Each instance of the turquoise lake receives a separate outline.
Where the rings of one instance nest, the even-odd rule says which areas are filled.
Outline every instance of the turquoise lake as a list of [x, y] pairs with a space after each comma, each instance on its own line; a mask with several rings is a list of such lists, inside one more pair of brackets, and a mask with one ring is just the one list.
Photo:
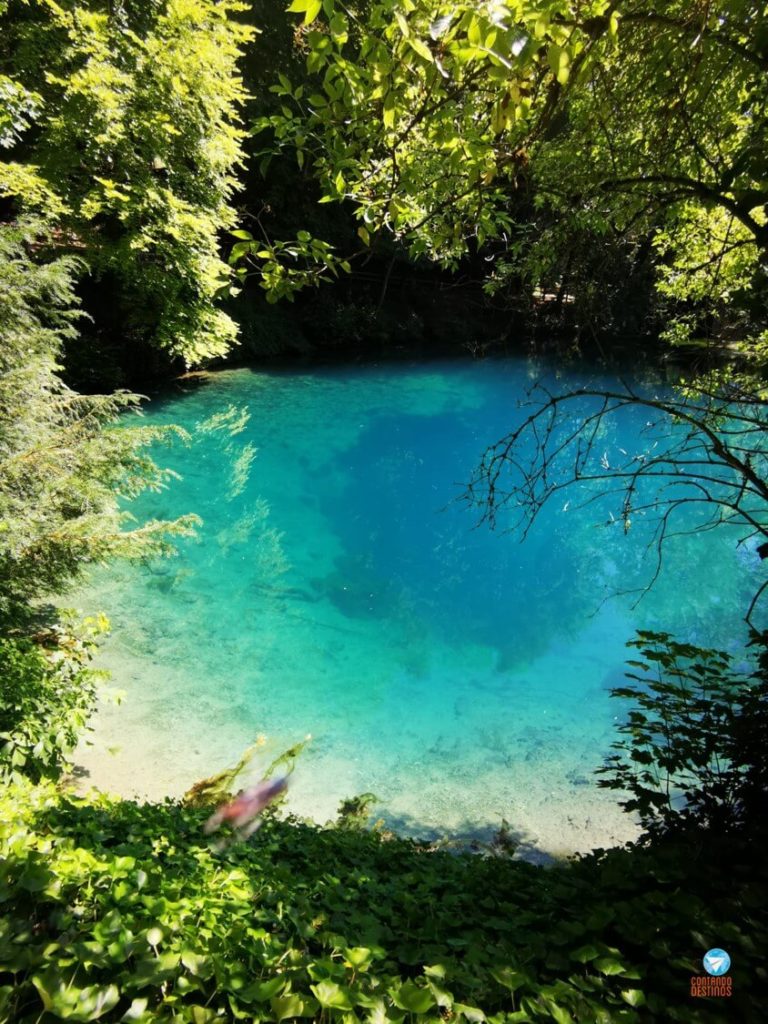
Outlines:
[[[94, 732], [77, 756], [89, 782], [120, 794], [159, 797], [182, 794], [194, 782], [232, 764], [259, 735], [266, 738], [252, 769], [257, 776], [281, 751], [312, 734], [291, 781], [288, 807], [320, 822], [333, 818], [341, 799], [365, 792], [377, 794], [374, 816], [414, 836], [489, 837], [506, 818], [530, 858], [604, 846], [631, 837], [634, 824], [618, 809], [615, 796], [596, 787], [592, 773], [608, 751], [624, 709], [607, 691], [621, 682], [627, 642], [638, 628], [661, 628], [706, 645], [726, 646], [744, 637], [740, 614], [752, 589], [756, 558], [726, 529], [670, 540], [661, 577], [641, 603], [610, 595], [642, 585], [654, 571], [647, 549], [652, 523], [609, 524], [612, 505], [605, 500], [578, 510], [575, 492], [549, 507], [523, 543], [502, 527], [490, 531], [459, 497], [485, 449], [522, 418], [518, 404], [534, 381], [544, 379], [553, 390], [588, 382], [586, 371], [550, 373], [544, 364], [523, 360], [391, 364], [267, 371], [235, 370], [205, 375], [194, 388], [148, 403], [146, 420], [186, 427], [192, 439], [156, 453], [181, 479], [130, 506], [139, 519], [197, 513], [203, 521], [196, 538], [178, 541], [176, 558], [98, 571], [70, 601], [84, 612], [105, 611], [114, 626], [98, 660], [113, 673], [96, 715]], [[636, 410], [607, 427], [598, 454], [608, 459], [647, 448], [646, 414]], [[110, 697], [114, 689], [125, 693], [119, 706]]]

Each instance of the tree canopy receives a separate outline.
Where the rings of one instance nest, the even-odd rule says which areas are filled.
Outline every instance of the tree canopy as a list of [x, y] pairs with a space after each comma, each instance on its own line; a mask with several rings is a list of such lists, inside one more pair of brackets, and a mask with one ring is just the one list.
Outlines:
[[[136, 406], [138, 399], [129, 393], [100, 396], [81, 396], [64, 385], [57, 372], [62, 343], [77, 330], [79, 315], [73, 282], [77, 260], [66, 256], [38, 264], [28, 255], [40, 237], [33, 225], [0, 228], [0, 438], [0, 619], [12, 618], [31, 600], [60, 592], [84, 566], [119, 553], [144, 554], [161, 546], [170, 523], [137, 523], [132, 531], [122, 529], [130, 517], [118, 503], [147, 487], [161, 487], [169, 475], [157, 467], [147, 452], [148, 446], [161, 440], [164, 433], [156, 428], [114, 428], [119, 413]], [[177, 522], [175, 529], [188, 530], [193, 520]]]
[[243, 8], [236, 3], [204, 0], [176, 0], [160, 5], [129, 2], [114, 10], [99, 3], [10, 2], [0, 13], [0, 87], [8, 100], [0, 127], [8, 158], [0, 167], [0, 193], [13, 199], [13, 209], [44, 214], [51, 222], [58, 248], [78, 253], [104, 293], [100, 300], [107, 327], [126, 340], [147, 342], [191, 364], [226, 352], [236, 339], [236, 326], [217, 301], [229, 282], [230, 270], [218, 251], [218, 232], [235, 225], [236, 215], [231, 202], [242, 157], [239, 109], [246, 97], [236, 64], [253, 31], [236, 18]]
[[762, 266], [768, 242], [768, 182], [765, 175], [767, 22], [761, 5], [737, 2], [656, 5], [643, 2], [428, 4], [412, 0], [389, 0], [358, 9], [329, 0], [295, 0], [289, 9], [304, 17], [298, 36], [306, 55], [307, 77], [296, 85], [282, 75], [275, 89], [284, 102], [281, 110], [256, 122], [268, 141], [264, 153], [289, 151], [322, 182], [325, 202], [352, 203], [364, 246], [383, 232], [403, 241], [413, 257], [425, 256], [454, 267], [468, 250], [486, 253], [489, 291], [523, 280], [533, 289], [564, 288], [581, 295], [597, 275], [589, 250], [593, 241], [628, 266], [653, 255], [658, 291], [673, 300], [707, 302], [721, 314], [749, 286], [765, 288]]

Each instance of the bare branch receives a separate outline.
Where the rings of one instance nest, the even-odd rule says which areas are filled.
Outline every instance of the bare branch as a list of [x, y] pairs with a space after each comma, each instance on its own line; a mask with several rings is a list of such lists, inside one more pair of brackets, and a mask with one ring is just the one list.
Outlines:
[[[662, 397], [644, 394], [624, 382], [622, 392], [588, 387], [556, 395], [538, 384], [521, 407], [531, 409], [517, 428], [487, 449], [464, 494], [464, 499], [481, 512], [480, 521], [496, 528], [502, 508], [512, 512], [506, 528], [526, 536], [544, 508], [566, 492], [577, 510], [601, 501], [614, 505], [606, 525], [619, 524], [628, 532], [635, 517], [657, 523], [647, 549], [656, 551], [651, 580], [640, 592], [639, 601], [661, 574], [665, 543], [673, 537], [729, 525], [743, 530], [736, 546], [761, 538], [768, 543], [768, 401], [733, 384], [719, 388], [711, 383]], [[615, 462], [615, 446], [602, 443], [612, 418], [626, 409], [648, 410], [652, 417], [637, 431], [645, 440], [645, 447], [633, 453], [618, 448], [622, 460]], [[684, 508], [701, 509], [700, 521], [692, 527], [678, 519]], [[761, 586], [749, 607], [748, 620], [751, 616], [768, 583]]]

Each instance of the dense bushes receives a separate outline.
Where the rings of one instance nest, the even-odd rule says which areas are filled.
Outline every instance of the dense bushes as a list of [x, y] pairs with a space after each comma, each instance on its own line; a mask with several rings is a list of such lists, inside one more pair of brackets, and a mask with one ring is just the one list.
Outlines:
[[5, 782], [23, 777], [38, 781], [43, 778], [55, 779], [61, 774], [92, 709], [98, 673], [88, 667], [95, 638], [106, 626], [106, 619], [87, 619], [76, 628], [66, 629], [59, 625], [32, 639], [14, 636], [0, 638], [0, 780]]
[[147, 447], [182, 432], [117, 423], [120, 414], [139, 405], [139, 397], [122, 391], [111, 395], [80, 395], [64, 384], [59, 371], [63, 344], [76, 336], [81, 314], [75, 290], [76, 261], [67, 257], [50, 259], [51, 227], [41, 222], [26, 222], [0, 226], [0, 520], [0, 632], [30, 617], [29, 603], [62, 591], [91, 564], [119, 554], [137, 556], [163, 551], [169, 532], [188, 532], [197, 519], [188, 516], [174, 523], [147, 522], [137, 526], [119, 502], [148, 488], [159, 489], [173, 476], [154, 464]]
[[90, 329], [100, 343], [116, 343], [124, 350], [149, 346], [190, 363], [225, 353], [236, 339], [236, 326], [217, 304], [229, 281], [229, 269], [218, 253], [218, 233], [235, 225], [236, 215], [231, 203], [242, 158], [238, 110], [246, 96], [236, 66], [253, 31], [240, 22], [238, 3], [176, 0], [159, 5], [128, 2], [115, 11], [96, 3], [0, 2], [0, 88], [14, 95], [19, 112], [0, 139], [8, 154], [0, 164], [0, 215], [40, 212], [55, 224], [57, 250], [75, 251], [100, 286], [90, 292], [89, 312], [97, 319]]
[[[174, 804], [152, 805], [63, 797], [50, 785], [16, 784], [2, 796], [0, 892], [4, 919], [0, 934], [0, 1020], [18, 1022], [55, 1020], [176, 1021], [321, 1019], [340, 1022], [491, 1021], [759, 1021], [766, 927], [756, 908], [766, 905], [766, 871], [734, 862], [725, 885], [713, 885], [712, 853], [701, 847], [598, 853], [572, 865], [545, 870], [503, 859], [429, 852], [412, 843], [364, 832], [314, 828], [299, 822], [269, 821], [252, 842], [215, 855], [203, 840], [205, 813]], [[734, 994], [730, 1000], [692, 1000], [688, 992], [704, 951], [721, 944], [732, 955]]]
[[22, 773], [33, 779], [58, 775], [75, 743], [92, 704], [95, 675], [87, 667], [95, 636], [107, 626], [100, 618], [75, 625], [42, 601], [61, 594], [90, 565], [116, 554], [138, 557], [163, 550], [169, 533], [188, 532], [196, 519], [188, 517], [175, 523], [149, 522], [137, 526], [119, 503], [146, 488], [161, 488], [169, 477], [148, 455], [147, 446], [163, 439], [167, 432], [115, 424], [121, 412], [138, 404], [138, 398], [125, 392], [109, 396], [79, 395], [61, 381], [59, 361], [64, 344], [75, 337], [81, 314], [75, 290], [76, 260], [69, 257], [46, 258], [52, 228], [39, 220], [10, 225], [0, 224], [0, 778], [13, 778]]

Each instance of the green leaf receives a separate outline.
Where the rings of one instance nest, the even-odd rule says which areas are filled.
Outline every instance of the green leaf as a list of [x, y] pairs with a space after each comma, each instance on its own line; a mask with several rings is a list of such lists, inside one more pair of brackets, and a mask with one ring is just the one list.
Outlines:
[[23, 889], [29, 892], [39, 892], [45, 889], [48, 884], [53, 880], [54, 876], [51, 871], [39, 864], [31, 863], [25, 869], [19, 878], [19, 886]]
[[348, 30], [347, 21], [345, 17], [339, 13], [335, 13], [331, 18], [329, 25], [330, 33], [337, 45], [342, 45], [348, 40]]
[[604, 975], [616, 975], [623, 974], [625, 969], [624, 965], [619, 961], [614, 958], [608, 957], [601, 957], [594, 961], [593, 966]]
[[636, 1007], [644, 1005], [646, 1001], [645, 995], [643, 991], [638, 989], [627, 989], [620, 992], [623, 1000], [633, 1007]]
[[594, 945], [588, 944], [580, 947], [570, 954], [571, 959], [575, 960], [580, 963], [586, 963], [597, 958], [600, 954]]
[[394, 128], [395, 118], [395, 101], [393, 92], [390, 90], [384, 98], [383, 109], [383, 123], [385, 128], [390, 129]]
[[513, 969], [510, 967], [505, 966], [491, 968], [490, 972], [493, 978], [500, 984], [513, 992], [527, 982], [528, 978], [524, 973]]
[[410, 47], [422, 58], [429, 62], [434, 62], [434, 57], [428, 46], [421, 40], [417, 38], [411, 37], [408, 40]]
[[565, 1008], [560, 1006], [552, 1000], [547, 1000], [547, 1007], [550, 1012], [552, 1020], [557, 1024], [574, 1024], [574, 1020], [572, 1016]]
[[450, 1010], [453, 1007], [454, 1001], [453, 993], [440, 985], [428, 977], [427, 982], [427, 986], [434, 997], [438, 1007]]
[[278, 976], [262, 981], [253, 983], [243, 990], [240, 994], [241, 998], [248, 1001], [267, 1002], [284, 990], [287, 984], [287, 979], [282, 976]]
[[317, 1003], [313, 1000], [303, 997], [296, 993], [292, 993], [281, 996], [272, 997], [270, 1004], [277, 1024], [286, 1019], [298, 1017], [313, 1017], [318, 1009]]
[[322, 5], [321, 0], [314, 0], [307, 9], [303, 22], [304, 26], [313, 23], [320, 12]]
[[244, 256], [252, 251], [253, 242], [239, 241], [231, 248], [229, 256], [229, 263], [233, 264]]
[[425, 1013], [437, 1004], [431, 992], [427, 989], [419, 987], [415, 982], [408, 980], [392, 993], [393, 1001], [397, 1007], [412, 1013]]
[[141, 1021], [144, 1016], [148, 1002], [148, 997], [133, 998], [130, 1008], [121, 1016], [120, 1021], [124, 1024], [131, 1024], [135, 1021]]
[[441, 963], [437, 963], [437, 964], [425, 966], [423, 972], [428, 977], [443, 980], [446, 978], [447, 972], [445, 965]]
[[311, 985], [310, 987], [322, 1007], [349, 1010], [353, 1010], [353, 1003], [349, 993], [349, 989], [334, 982], [329, 980], [324, 980], [315, 985]]
[[453, 1007], [454, 1012], [463, 1016], [473, 1024], [482, 1024], [486, 1019], [486, 1015], [481, 1009], [463, 1004], [454, 1002]]
[[213, 964], [210, 956], [198, 953], [190, 949], [181, 952], [181, 963], [192, 975], [203, 978], [207, 978], [211, 976], [213, 972]]
[[371, 963], [373, 959], [373, 953], [368, 947], [352, 947], [343, 949], [343, 955], [350, 965], [356, 969], [361, 970], [365, 970]]
[[58, 968], [50, 967], [44, 972], [33, 976], [32, 981], [42, 1000], [45, 1010], [62, 1019], [83, 1022], [96, 1020], [115, 1006], [119, 1000], [120, 994], [116, 985], [78, 987], [63, 978]]
[[321, 9], [322, 5], [321, 0], [292, 0], [292, 2], [286, 10], [291, 13], [304, 13], [303, 25], [311, 24], [315, 20]]
[[209, 1024], [219, 1017], [216, 1011], [209, 1007], [198, 1005], [184, 1006], [189, 1016], [192, 1024]]
[[550, 66], [558, 82], [563, 86], [567, 81], [569, 76], [570, 64], [570, 54], [566, 49], [562, 48], [556, 44], [550, 44], [547, 51], [547, 58]]

